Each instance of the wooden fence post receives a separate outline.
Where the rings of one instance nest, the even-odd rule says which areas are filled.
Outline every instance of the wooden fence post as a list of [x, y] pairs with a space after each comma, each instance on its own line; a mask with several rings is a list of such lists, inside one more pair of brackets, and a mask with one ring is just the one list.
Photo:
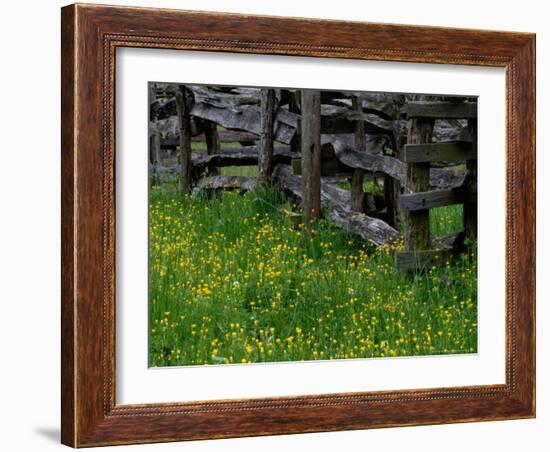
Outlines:
[[261, 89], [260, 132], [260, 142], [258, 158], [258, 175], [260, 183], [270, 183], [273, 169], [273, 131], [274, 119], [275, 97], [275, 89]]
[[[478, 206], [476, 197], [476, 201], [472, 202], [464, 203], [463, 212], [463, 224], [465, 237], [473, 239], [477, 239]], [[464, 185], [465, 189], [471, 193], [477, 193], [477, 160], [466, 160], [466, 179]], [[472, 137], [472, 147], [475, 155], [477, 156], [477, 118], [472, 118], [468, 120], [468, 128]]]
[[[205, 119], [202, 123], [204, 132], [207, 151], [207, 155], [219, 154], [221, 149], [219, 135], [216, 123]], [[219, 175], [219, 168], [212, 168], [210, 171], [210, 175]]]
[[[399, 230], [401, 221], [400, 214], [399, 201], [401, 193], [401, 182], [387, 174], [384, 174], [384, 197], [386, 208], [386, 222], [394, 228]], [[400, 157], [402, 145], [400, 135], [396, 134], [393, 139], [394, 145], [394, 157]]]
[[319, 218], [321, 207], [321, 147], [320, 143], [321, 121], [321, 112], [320, 91], [303, 89], [301, 92], [301, 109], [302, 113], [301, 128], [302, 184], [303, 194], [303, 208], [305, 215], [305, 224], [308, 227]]
[[384, 178], [384, 196], [386, 208], [386, 222], [395, 229], [399, 229], [400, 218], [399, 215], [399, 198], [401, 190], [399, 180], [393, 178], [385, 173]]
[[289, 104], [289, 112], [299, 115], [297, 119], [297, 129], [291, 141], [290, 146], [292, 152], [300, 152], [301, 146], [301, 134], [300, 97], [300, 90], [295, 90], [292, 94]]
[[[355, 169], [352, 174], [350, 183], [351, 199], [351, 208], [356, 211], [363, 212], [364, 208], [364, 196], [363, 185], [364, 171], [360, 169]], [[366, 147], [365, 124], [363, 120], [355, 121], [355, 147], [358, 152], [366, 152]], [[352, 98], [352, 110], [363, 113], [363, 96], [359, 95], [354, 95]]]
[[190, 119], [191, 101], [191, 94], [184, 85], [178, 85], [176, 92], [176, 103], [180, 136], [179, 135], [180, 159], [180, 190], [182, 194], [188, 193], [191, 187], [191, 151], [191, 123]]
[[[154, 131], [150, 136], [150, 142], [149, 157], [150, 167], [152, 171], [152, 175], [153, 183], [160, 184], [161, 182], [161, 178], [159, 166], [161, 165], [161, 154], [160, 137], [157, 131]], [[149, 107], [156, 99], [155, 86], [152, 82], [149, 85]], [[155, 113], [150, 119], [155, 122], [158, 120], [158, 113]]]
[[[405, 247], [407, 251], [413, 251], [426, 250], [430, 249], [430, 232], [429, 209], [421, 209], [423, 210], [407, 211], [405, 215]], [[420, 163], [407, 163], [407, 179], [406, 188], [407, 192], [421, 192], [428, 191], [430, 187], [429, 183], [430, 167], [430, 162], [422, 162]], [[407, 144], [419, 144], [431, 142], [434, 123], [434, 118], [411, 118], [408, 124], [408, 131]]]

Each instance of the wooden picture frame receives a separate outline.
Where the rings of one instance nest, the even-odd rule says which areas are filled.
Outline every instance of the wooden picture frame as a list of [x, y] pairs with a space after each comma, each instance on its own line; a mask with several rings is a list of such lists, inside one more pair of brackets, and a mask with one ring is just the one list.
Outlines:
[[[187, 440], [491, 420], [530, 418], [535, 416], [535, 34], [321, 20], [75, 4], [62, 8], [62, 403], [62, 443], [75, 447]], [[115, 145], [114, 122], [115, 50], [119, 47], [135, 47], [226, 52], [503, 67], [506, 72], [506, 384], [499, 385], [318, 395], [308, 396], [119, 406], [115, 404]]]

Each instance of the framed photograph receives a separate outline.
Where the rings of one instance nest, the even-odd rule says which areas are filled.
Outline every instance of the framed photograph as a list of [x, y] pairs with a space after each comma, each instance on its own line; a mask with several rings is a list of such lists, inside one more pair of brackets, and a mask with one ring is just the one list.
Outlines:
[[535, 417], [535, 38], [534, 34], [76, 4], [62, 8], [62, 443], [78, 447], [525, 418]]

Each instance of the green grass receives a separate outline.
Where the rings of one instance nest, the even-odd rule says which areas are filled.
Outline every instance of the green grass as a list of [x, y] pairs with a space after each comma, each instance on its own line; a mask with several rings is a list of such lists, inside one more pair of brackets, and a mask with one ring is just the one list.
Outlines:
[[457, 204], [459, 205], [454, 205], [436, 208], [430, 210], [430, 233], [432, 237], [440, 236], [454, 232], [460, 232], [463, 228], [463, 204]]
[[[411, 277], [399, 272], [393, 265], [393, 248], [383, 247], [376, 249], [322, 220], [310, 236], [294, 228], [287, 213], [293, 208], [276, 192], [266, 189], [243, 195], [225, 192], [222, 199], [180, 197], [173, 186], [166, 184], [161, 188], [153, 187], [150, 200], [150, 366], [158, 366], [315, 360], [464, 353], [477, 352], [477, 278], [476, 259], [463, 256], [448, 264]], [[457, 209], [452, 207], [435, 211], [432, 228], [442, 233], [459, 224]]]
[[221, 174], [225, 176], [238, 176], [255, 177], [258, 173], [257, 166], [230, 166], [226, 167], [221, 167]]

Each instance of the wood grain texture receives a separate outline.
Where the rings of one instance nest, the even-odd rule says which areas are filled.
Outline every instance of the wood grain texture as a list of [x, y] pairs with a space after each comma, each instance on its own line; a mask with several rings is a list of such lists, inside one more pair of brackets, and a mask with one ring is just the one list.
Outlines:
[[274, 145], [273, 140], [274, 112], [276, 99], [274, 89], [264, 89], [261, 90], [261, 107], [260, 122], [261, 126], [260, 141], [258, 160], [258, 176], [262, 182], [267, 183], [271, 182], [271, 176], [273, 169], [273, 149]]
[[76, 63], [75, 54], [76, 43], [75, 36], [75, 13], [74, 8], [63, 8], [62, 13], [62, 19], [61, 38], [63, 43], [61, 55], [62, 95], [61, 101], [62, 115], [61, 146], [61, 254], [62, 261], [61, 284], [61, 387], [62, 394], [61, 409], [63, 417], [61, 427], [61, 440], [63, 444], [76, 445], [76, 398], [77, 388], [75, 384], [76, 367], [75, 356], [76, 337], [75, 318], [77, 311], [75, 305], [76, 299], [74, 278], [75, 274], [75, 263], [74, 254], [76, 250], [75, 229], [75, 206], [74, 202], [75, 186], [75, 173], [74, 169], [75, 155], [75, 117], [76, 113], [75, 102], [75, 67]]
[[306, 227], [312, 227], [312, 224], [320, 218], [321, 210], [321, 114], [320, 91], [304, 89], [301, 92], [301, 109], [302, 113], [301, 124], [301, 152], [302, 178], [302, 207], [305, 219], [304, 220]]
[[461, 187], [441, 190], [436, 190], [400, 195], [400, 208], [405, 212], [410, 212], [417, 211], [450, 205], [468, 203], [477, 198], [476, 197], [477, 193], [475, 192], [468, 191]]
[[[534, 417], [535, 411], [535, 37], [531, 34], [394, 25], [88, 5], [71, 5], [62, 10], [62, 351], [62, 443], [79, 447], [87, 446], [290, 433]], [[115, 404], [115, 220], [114, 123], [115, 50], [119, 47], [136, 47], [383, 60], [391, 61], [506, 67], [507, 134], [506, 287], [506, 381], [504, 385], [465, 387], [204, 402], [183, 402], [123, 406]]]
[[[210, 121], [203, 121], [202, 127], [204, 131], [205, 140], [206, 144], [207, 155], [211, 156], [216, 155], [220, 153], [221, 146], [217, 124]], [[219, 175], [219, 171], [218, 168], [210, 168], [210, 175]], [[192, 170], [194, 169], [194, 165], [191, 165]], [[193, 157], [193, 154], [190, 155]]]
[[450, 161], [460, 161], [473, 160], [477, 159], [476, 150], [471, 142], [454, 141], [452, 142], [426, 143], [424, 144], [405, 144], [403, 152], [403, 161], [408, 163], [419, 162]]
[[181, 193], [185, 194], [189, 192], [191, 187], [192, 181], [191, 179], [192, 175], [191, 156], [192, 152], [191, 143], [191, 122], [190, 111], [192, 107], [191, 102], [192, 97], [185, 85], [178, 85], [176, 92], [176, 102], [178, 119], [179, 133], [179, 158], [180, 164], [179, 187]]
[[410, 102], [405, 107], [405, 111], [408, 118], [460, 119], [464, 119], [477, 118], [477, 103], [461, 102]]
[[[218, 131], [218, 138], [221, 143], [246, 142], [255, 142], [259, 137], [255, 134], [247, 132], [224, 130], [226, 131]], [[161, 147], [165, 147], [176, 148], [179, 144], [179, 138], [161, 138]], [[203, 142], [207, 141], [205, 134], [200, 134], [193, 137], [193, 141]]]
[[[430, 225], [429, 210], [425, 209], [419, 209], [409, 210], [404, 212], [405, 226], [405, 247], [406, 251], [425, 250], [429, 249], [430, 241]], [[405, 190], [412, 193], [425, 192], [429, 190], [430, 168], [430, 162], [422, 162], [420, 163], [409, 163], [406, 165], [407, 177], [405, 186]], [[422, 144], [431, 142], [434, 124], [434, 119], [418, 118], [409, 119], [408, 126], [408, 132], [407, 143], [412, 144]], [[403, 203], [399, 203], [401, 208], [406, 207]]]

